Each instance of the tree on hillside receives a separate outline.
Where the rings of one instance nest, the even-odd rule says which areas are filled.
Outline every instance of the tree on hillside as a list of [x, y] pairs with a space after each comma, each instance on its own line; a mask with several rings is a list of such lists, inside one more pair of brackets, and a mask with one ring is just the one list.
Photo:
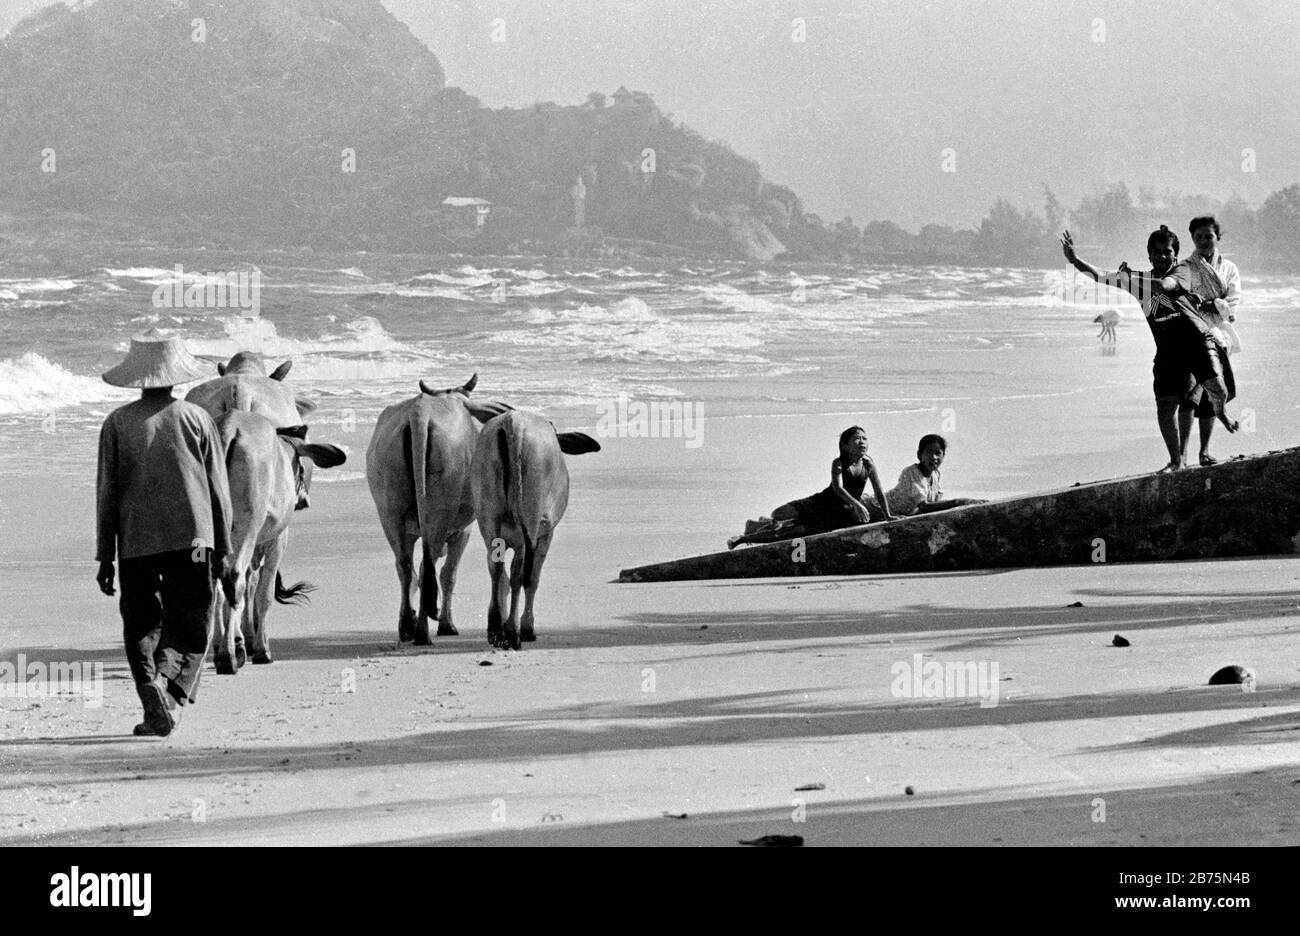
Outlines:
[[1048, 240], [1048, 233], [1042, 219], [1030, 211], [1021, 212], [1006, 199], [998, 198], [981, 224], [976, 245], [979, 253], [987, 259], [999, 262], [1023, 262], [1042, 253]]
[[1300, 184], [1294, 184], [1268, 196], [1257, 213], [1259, 237], [1263, 251], [1272, 258], [1293, 258], [1295, 244], [1300, 241]]
[[1063, 205], [1050, 187], [1044, 184], [1044, 222], [1049, 236], [1060, 232], [1065, 226], [1067, 213]]
[[1072, 214], [1077, 243], [1085, 244], [1090, 242], [1112, 245], [1126, 244], [1139, 236], [1138, 229], [1143, 226], [1138, 217], [1138, 210], [1127, 187], [1122, 181], [1084, 196]]

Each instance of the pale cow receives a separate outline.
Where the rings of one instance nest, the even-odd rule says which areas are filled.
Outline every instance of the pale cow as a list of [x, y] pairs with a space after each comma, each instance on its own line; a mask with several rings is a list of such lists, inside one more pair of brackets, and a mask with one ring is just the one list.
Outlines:
[[[542, 569], [555, 529], [567, 508], [570, 480], [564, 456], [600, 451], [599, 443], [583, 433], [557, 433], [553, 425], [541, 416], [512, 411], [488, 421], [478, 436], [471, 489], [474, 511], [487, 550], [492, 591], [488, 619], [488, 641], [494, 646], [520, 649], [522, 641], [535, 641], [534, 602]], [[508, 581], [505, 574], [505, 550], [514, 552]], [[521, 586], [525, 591], [526, 603], [521, 620], [519, 596]], [[509, 587], [509, 615], [503, 618]]]
[[313, 464], [324, 469], [343, 464], [347, 455], [333, 445], [305, 442], [305, 430], [279, 430], [263, 415], [231, 409], [215, 419], [225, 445], [232, 509], [231, 550], [222, 591], [214, 600], [214, 662], [218, 673], [233, 674], [244, 663], [239, 631], [253, 663], [273, 662], [266, 622], [272, 596], [282, 604], [297, 604], [312, 587], [302, 582], [285, 589], [278, 569], [287, 539], [287, 528], [295, 510], [307, 506]]
[[[478, 425], [510, 409], [505, 403], [474, 403], [468, 398], [478, 379], [475, 374], [463, 387], [435, 391], [420, 381], [420, 395], [389, 407], [380, 414], [367, 450], [366, 475], [384, 533], [394, 554], [401, 593], [398, 626], [398, 641], [429, 645], [429, 617], [438, 618], [438, 636], [457, 635], [451, 610], [458, 566], [469, 537], [468, 528], [474, 517], [469, 485]], [[414, 554], [416, 539], [422, 540], [418, 614], [413, 606], [411, 593], [414, 576]], [[439, 606], [439, 577], [434, 563], [444, 555]]]
[[317, 408], [311, 401], [297, 399], [294, 393], [283, 381], [293, 363], [287, 360], [267, 375], [264, 356], [255, 352], [240, 351], [226, 364], [217, 366], [219, 376], [192, 388], [185, 399], [204, 408], [215, 418], [226, 411], [239, 410], [258, 413], [269, 419], [277, 429], [302, 425], [305, 416]]

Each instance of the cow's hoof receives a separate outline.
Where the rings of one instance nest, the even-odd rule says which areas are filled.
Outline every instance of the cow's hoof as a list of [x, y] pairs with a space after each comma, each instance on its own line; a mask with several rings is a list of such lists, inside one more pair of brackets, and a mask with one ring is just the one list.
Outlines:
[[237, 644], [234, 657], [236, 669], [237, 668], [244, 666], [247, 661], [247, 656], [245, 648], [242, 644]]
[[432, 641], [427, 631], [416, 634], [413, 643], [416, 646], [432, 646]]
[[216, 672], [220, 675], [233, 675], [237, 674], [237, 668], [231, 658], [227, 657], [217, 657], [214, 661]]
[[503, 641], [502, 646], [510, 649], [517, 650], [521, 650], [521, 641], [519, 632], [506, 632], [503, 636]]
[[536, 640], [535, 632], [531, 629], [522, 629], [520, 633], [519, 637], [522, 642], [535, 642]]
[[453, 625], [448, 623], [449, 624], [440, 624], [437, 631], [437, 636], [458, 636], [459, 632]]
[[253, 664], [269, 664], [274, 662], [273, 658], [267, 651], [259, 651], [253, 654], [252, 661]]
[[408, 643], [415, 639], [415, 626], [413, 618], [412, 620], [399, 620], [398, 635], [399, 643]]

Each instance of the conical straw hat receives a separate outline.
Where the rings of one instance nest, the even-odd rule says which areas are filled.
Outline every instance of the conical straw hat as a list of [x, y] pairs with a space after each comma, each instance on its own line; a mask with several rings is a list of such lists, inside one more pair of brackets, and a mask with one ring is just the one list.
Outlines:
[[156, 329], [151, 329], [143, 334], [132, 338], [129, 352], [125, 360], [102, 375], [104, 381], [115, 386], [131, 388], [162, 388], [188, 383], [210, 375], [208, 367], [191, 355], [180, 338], [163, 335]]

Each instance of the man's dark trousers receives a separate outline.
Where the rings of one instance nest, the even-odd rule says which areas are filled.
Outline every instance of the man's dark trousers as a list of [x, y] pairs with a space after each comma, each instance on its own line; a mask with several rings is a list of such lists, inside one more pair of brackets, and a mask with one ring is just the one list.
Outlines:
[[194, 701], [210, 637], [209, 618], [215, 587], [205, 548], [157, 554], [121, 560], [119, 569], [120, 609], [123, 620], [125, 648], [131, 672], [138, 686], [144, 686], [158, 674], [166, 678], [170, 694], [181, 704]]

